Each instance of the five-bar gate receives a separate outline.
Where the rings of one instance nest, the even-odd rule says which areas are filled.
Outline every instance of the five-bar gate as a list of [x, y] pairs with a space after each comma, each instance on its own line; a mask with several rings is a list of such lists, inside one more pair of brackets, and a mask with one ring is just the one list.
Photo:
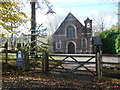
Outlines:
[[99, 53], [96, 54], [55, 54], [51, 55], [45, 54], [47, 56], [44, 56], [48, 58], [44, 59], [43, 60], [43, 71], [47, 72], [49, 71], [53, 71], [55, 69], [61, 71], [61, 70], [70, 71], [83, 71], [88, 72], [93, 75], [96, 76], [97, 74], [98, 78], [99, 78], [101, 74], [100, 69], [100, 58], [101, 60], [100, 55]]

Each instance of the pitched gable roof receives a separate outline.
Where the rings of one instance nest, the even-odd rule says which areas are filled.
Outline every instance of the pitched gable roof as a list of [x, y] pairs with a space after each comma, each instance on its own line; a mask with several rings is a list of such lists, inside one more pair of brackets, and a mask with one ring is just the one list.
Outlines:
[[80, 21], [70, 12], [65, 18], [58, 28], [53, 35], [56, 34], [57, 34], [58, 31], [62, 25], [66, 20], [68, 20], [72, 19], [73, 21], [73, 19], [77, 21], [80, 25], [84, 27]]

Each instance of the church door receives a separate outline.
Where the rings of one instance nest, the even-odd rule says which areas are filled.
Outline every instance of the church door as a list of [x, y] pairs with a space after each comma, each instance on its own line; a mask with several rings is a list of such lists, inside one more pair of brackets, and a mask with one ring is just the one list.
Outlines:
[[70, 42], [68, 45], [68, 53], [70, 54], [74, 54], [75, 52], [75, 46], [73, 42]]

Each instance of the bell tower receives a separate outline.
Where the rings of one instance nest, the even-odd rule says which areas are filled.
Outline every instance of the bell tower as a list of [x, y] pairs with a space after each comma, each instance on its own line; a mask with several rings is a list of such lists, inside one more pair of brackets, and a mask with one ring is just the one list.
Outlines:
[[84, 38], [88, 39], [87, 40], [87, 46], [88, 48], [86, 52], [92, 53], [93, 49], [92, 51], [92, 20], [91, 20], [87, 17], [88, 18], [84, 21], [85, 25]]
[[88, 29], [92, 30], [92, 20], [91, 20], [87, 17], [88, 18], [84, 21], [85, 25], [85, 28]]

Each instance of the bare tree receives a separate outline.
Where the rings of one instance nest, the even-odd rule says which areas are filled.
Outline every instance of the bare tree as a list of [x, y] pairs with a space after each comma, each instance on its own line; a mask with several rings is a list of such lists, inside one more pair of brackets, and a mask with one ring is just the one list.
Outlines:
[[118, 3], [118, 14], [117, 12], [118, 18], [118, 25], [120, 28], [120, 0]]
[[63, 20], [63, 16], [60, 16], [56, 14], [53, 15], [52, 13], [52, 15], [48, 15], [46, 18], [47, 22], [46, 20], [46, 25], [48, 29], [49, 36], [51, 36], [57, 29], [59, 25], [62, 21]]
[[109, 29], [112, 23], [112, 17], [106, 15], [105, 12], [97, 12], [96, 14], [92, 14], [91, 16], [93, 19], [93, 23], [95, 28], [92, 29], [97, 29], [94, 31], [99, 32]]

